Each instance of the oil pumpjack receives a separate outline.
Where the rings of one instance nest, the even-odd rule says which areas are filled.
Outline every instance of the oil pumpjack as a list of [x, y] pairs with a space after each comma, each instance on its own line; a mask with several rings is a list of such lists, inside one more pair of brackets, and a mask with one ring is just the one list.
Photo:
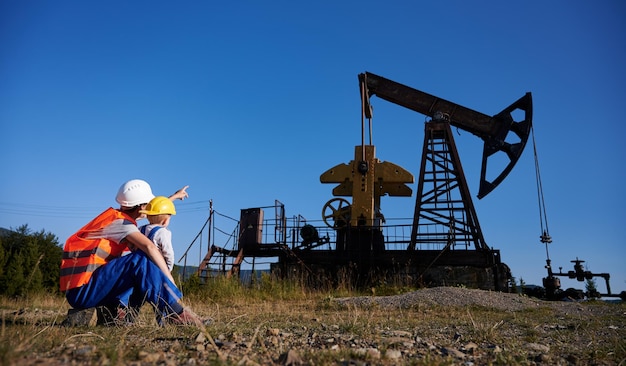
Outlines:
[[[404, 271], [408, 269], [420, 281], [437, 284], [452, 283], [499, 290], [506, 289], [511, 270], [500, 260], [500, 252], [488, 247], [483, 236], [465, 178], [450, 126], [465, 130], [481, 138], [484, 142], [480, 183], [478, 197], [483, 198], [500, 184], [518, 160], [528, 139], [532, 123], [532, 96], [528, 93], [498, 114], [489, 116], [370, 73], [359, 74], [364, 118], [372, 119], [370, 99], [375, 96], [432, 118], [426, 125], [416, 202], [409, 242], [400, 250], [388, 250], [378, 211], [381, 196], [411, 196], [411, 190], [405, 183], [413, 183], [413, 175], [391, 162], [381, 162], [376, 159], [374, 145], [355, 146], [355, 159], [348, 164], [340, 164], [323, 173], [320, 179], [322, 183], [339, 183], [333, 190], [333, 196], [352, 196], [348, 222], [346, 217], [334, 217], [337, 230], [338, 251], [343, 250], [344, 261], [359, 263], [364, 270], [395, 268]], [[497, 153], [504, 153], [509, 162], [493, 181], [487, 181], [488, 160]], [[517, 110], [523, 111], [523, 121], [514, 121], [512, 113]], [[516, 135], [515, 143], [507, 142], [507, 137], [511, 132]]]
[[[286, 275], [301, 273], [326, 274], [335, 278], [348, 269], [358, 283], [367, 284], [376, 278], [400, 276], [422, 286], [461, 285], [472, 288], [507, 291], [511, 277], [510, 268], [500, 259], [500, 251], [487, 246], [481, 230], [450, 126], [467, 131], [484, 141], [478, 198], [483, 198], [496, 188], [511, 171], [523, 152], [532, 127], [532, 97], [529, 92], [497, 114], [490, 116], [423, 92], [366, 71], [358, 76], [362, 106], [362, 144], [355, 147], [353, 161], [339, 164], [321, 174], [320, 183], [336, 185], [332, 191], [334, 197], [322, 207], [322, 220], [325, 225], [314, 226], [297, 216], [287, 220], [283, 204], [278, 202], [273, 206], [275, 214], [271, 222], [264, 220], [264, 207], [242, 209], [235, 248], [229, 250], [212, 245], [200, 266], [199, 273], [207, 271], [215, 254], [235, 258], [233, 269], [237, 268], [245, 257], [277, 257], [277, 262], [272, 264], [272, 271]], [[382, 196], [410, 197], [413, 193], [408, 184], [414, 183], [414, 176], [399, 165], [377, 159], [375, 145], [364, 143], [365, 118], [371, 122], [373, 115], [370, 101], [374, 96], [431, 118], [426, 124], [414, 212], [411, 223], [388, 224], [380, 211]], [[490, 160], [495, 157], [506, 162], [504, 168], [495, 174], [488, 170]]]

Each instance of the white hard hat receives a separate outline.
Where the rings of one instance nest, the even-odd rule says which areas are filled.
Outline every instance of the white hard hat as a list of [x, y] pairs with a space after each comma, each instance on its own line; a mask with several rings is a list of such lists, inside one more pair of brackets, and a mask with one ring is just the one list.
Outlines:
[[123, 184], [119, 189], [115, 200], [122, 206], [127, 207], [134, 207], [138, 205], [145, 204], [149, 202], [155, 197], [152, 192], [150, 185], [146, 181], [138, 179], [133, 179]]

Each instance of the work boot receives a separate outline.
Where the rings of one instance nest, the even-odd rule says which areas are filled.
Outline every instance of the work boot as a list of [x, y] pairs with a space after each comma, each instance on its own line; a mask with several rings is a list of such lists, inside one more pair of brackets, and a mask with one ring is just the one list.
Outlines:
[[139, 309], [131, 307], [118, 306], [117, 311], [117, 316], [115, 320], [117, 325], [131, 325], [135, 323], [139, 314]]
[[92, 327], [98, 325], [98, 312], [96, 308], [80, 309], [76, 309], [70, 308], [67, 315], [66, 319], [62, 323], [63, 326], [83, 326]]
[[115, 306], [103, 306], [98, 308], [98, 324], [108, 326], [127, 326], [133, 324], [137, 315], [137, 311], [135, 309], [127, 307], [120, 305]]

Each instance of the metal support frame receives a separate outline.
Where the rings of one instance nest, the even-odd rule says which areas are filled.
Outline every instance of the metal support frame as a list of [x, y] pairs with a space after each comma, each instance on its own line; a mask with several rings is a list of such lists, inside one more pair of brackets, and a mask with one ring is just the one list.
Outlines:
[[484, 239], [470, 194], [450, 127], [450, 122], [439, 120], [426, 123], [425, 134], [411, 238], [408, 250], [414, 250], [429, 245], [441, 250], [468, 249], [485, 250], [489, 249]]

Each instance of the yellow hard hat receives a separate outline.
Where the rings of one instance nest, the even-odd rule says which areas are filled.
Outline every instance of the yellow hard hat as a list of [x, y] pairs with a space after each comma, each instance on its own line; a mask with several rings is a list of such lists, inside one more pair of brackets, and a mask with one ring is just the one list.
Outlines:
[[169, 198], [162, 196], [157, 196], [150, 201], [147, 205], [145, 210], [140, 210], [140, 212], [148, 215], [152, 215], [169, 214], [174, 215], [176, 214], [175, 207], [173, 203]]

